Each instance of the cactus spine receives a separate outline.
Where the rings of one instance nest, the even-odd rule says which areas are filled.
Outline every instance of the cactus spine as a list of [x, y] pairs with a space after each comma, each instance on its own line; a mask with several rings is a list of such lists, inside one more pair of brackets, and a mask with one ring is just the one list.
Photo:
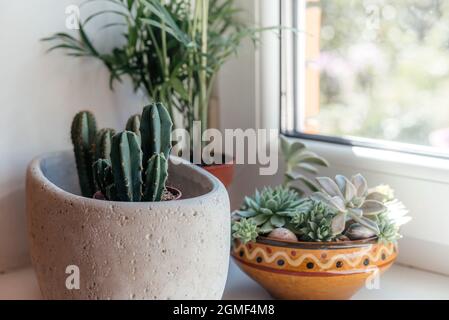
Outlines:
[[118, 201], [137, 202], [141, 201], [142, 193], [142, 169], [142, 153], [138, 137], [135, 133], [127, 131], [114, 135], [112, 142], [111, 161], [114, 180]]
[[142, 140], [143, 161], [146, 166], [151, 157], [155, 154], [163, 153], [166, 159], [168, 159], [171, 148], [171, 133], [173, 125], [170, 115], [162, 103], [154, 103], [144, 108], [142, 116], [140, 129]]
[[76, 115], [72, 123], [71, 130], [71, 137], [74, 148], [74, 150], [80, 185], [82, 195], [86, 197], [92, 197], [95, 192], [95, 186], [92, 167], [94, 160], [93, 146], [95, 142], [96, 132], [96, 123], [94, 115], [87, 111], [82, 111]]
[[143, 201], [160, 201], [164, 192], [167, 179], [168, 175], [168, 162], [163, 153], [158, 154], [154, 154], [149, 160], [145, 174], [146, 176], [145, 187]]

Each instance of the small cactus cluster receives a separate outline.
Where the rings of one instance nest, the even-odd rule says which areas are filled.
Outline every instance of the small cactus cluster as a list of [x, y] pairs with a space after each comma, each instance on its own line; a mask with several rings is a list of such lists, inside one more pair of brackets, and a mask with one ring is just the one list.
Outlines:
[[95, 119], [92, 113], [85, 111], [78, 113], [75, 117], [72, 124], [72, 139], [82, 195], [86, 197], [91, 197], [99, 191], [105, 199], [113, 201], [135, 202], [146, 201], [161, 201], [166, 188], [166, 183], [168, 176], [168, 159], [171, 149], [171, 132], [173, 124], [169, 114], [165, 107], [159, 103], [154, 103], [144, 108], [142, 115], [134, 115], [128, 120], [125, 131], [117, 134], [113, 129], [103, 129], [97, 132]]

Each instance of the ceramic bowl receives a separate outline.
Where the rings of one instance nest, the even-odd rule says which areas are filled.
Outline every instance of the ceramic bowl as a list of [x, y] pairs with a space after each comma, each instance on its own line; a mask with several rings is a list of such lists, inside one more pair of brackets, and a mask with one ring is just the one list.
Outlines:
[[378, 284], [379, 276], [392, 265], [397, 256], [397, 245], [393, 243], [382, 244], [375, 239], [356, 241], [323, 243], [299, 242], [285, 242], [259, 237], [257, 241], [244, 244], [237, 240], [233, 241], [231, 254], [241, 269], [262, 286], [276, 299], [329, 299], [333, 300], [348, 299], [364, 286], [372, 287]]

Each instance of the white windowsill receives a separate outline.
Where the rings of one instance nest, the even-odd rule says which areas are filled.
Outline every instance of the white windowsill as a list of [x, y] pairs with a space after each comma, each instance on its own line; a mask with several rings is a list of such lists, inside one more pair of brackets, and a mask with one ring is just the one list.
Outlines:
[[[410, 299], [417, 300], [425, 300], [434, 299], [436, 300], [449, 299], [449, 277], [415, 269], [396, 264], [389, 269], [380, 279], [380, 289], [376, 290], [361, 289], [352, 299], [359, 300], [406, 300]], [[271, 299], [268, 293], [255, 282], [247, 276], [232, 262], [225, 294], [223, 299]]]
[[[370, 300], [383, 299], [449, 299], [449, 277], [435, 274], [398, 265], [395, 265], [382, 276], [380, 284], [381, 289], [377, 290], [372, 290], [362, 289], [359, 293], [354, 296], [354, 299]], [[8, 273], [0, 276], [0, 299], [41, 299], [41, 295], [39, 291], [35, 274], [32, 268], [28, 268]], [[223, 300], [242, 300], [271, 299], [268, 293], [255, 282], [238, 269], [238, 268], [232, 261]]]

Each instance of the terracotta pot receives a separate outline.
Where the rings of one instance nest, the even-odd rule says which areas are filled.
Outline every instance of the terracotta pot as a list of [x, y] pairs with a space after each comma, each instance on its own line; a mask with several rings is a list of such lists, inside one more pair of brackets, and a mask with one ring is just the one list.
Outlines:
[[392, 265], [397, 255], [397, 245], [392, 243], [386, 244], [379, 243], [375, 240], [353, 241], [328, 243], [298, 242], [294, 243], [260, 238], [256, 243], [252, 242], [245, 245], [236, 240], [231, 251], [232, 256], [242, 270], [267, 290], [274, 298], [298, 300], [307, 299], [348, 299], [352, 296], [367, 283], [375, 283], [375, 277], [381, 274]]
[[224, 185], [227, 189], [230, 186], [233, 180], [234, 176], [235, 167], [235, 163], [233, 159], [232, 159], [230, 160], [229, 160], [225, 163], [217, 165], [200, 166], [202, 167], [202, 168], [210, 173], [220, 180]]
[[[180, 165], [170, 165], [169, 184], [183, 192], [181, 200], [146, 203], [113, 202], [90, 199], [79, 196], [79, 188], [72, 151], [39, 157], [30, 164], [27, 176], [27, 214], [31, 256], [43, 297], [47, 299], [220, 299], [226, 282], [230, 247], [230, 212], [228, 195], [224, 187], [215, 177], [193, 165], [178, 159]], [[66, 267], [76, 265], [80, 272], [80, 290], [71, 290], [66, 287]]]

